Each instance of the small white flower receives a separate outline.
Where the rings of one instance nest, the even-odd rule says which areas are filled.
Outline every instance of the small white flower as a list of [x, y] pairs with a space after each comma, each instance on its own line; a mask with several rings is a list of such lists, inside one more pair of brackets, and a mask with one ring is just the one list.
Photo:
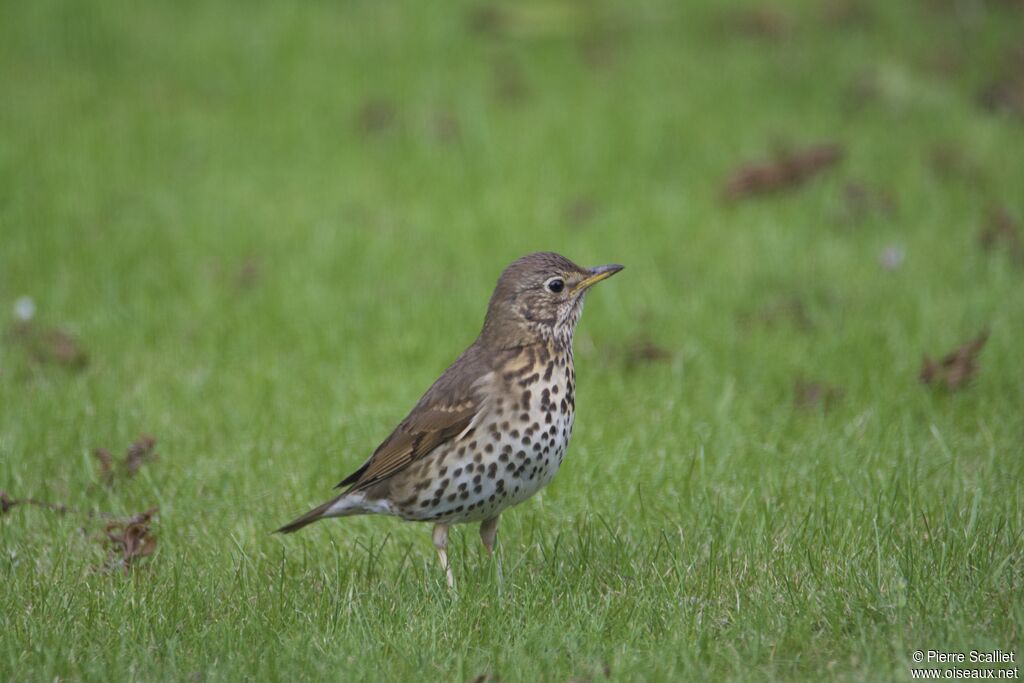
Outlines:
[[890, 245], [883, 250], [879, 257], [879, 263], [884, 270], [891, 271], [897, 270], [902, 266], [905, 259], [905, 251], [903, 247], [896, 245]]
[[34, 300], [28, 296], [22, 296], [15, 301], [14, 310], [16, 318], [22, 321], [28, 321], [32, 319], [36, 312], [36, 306]]

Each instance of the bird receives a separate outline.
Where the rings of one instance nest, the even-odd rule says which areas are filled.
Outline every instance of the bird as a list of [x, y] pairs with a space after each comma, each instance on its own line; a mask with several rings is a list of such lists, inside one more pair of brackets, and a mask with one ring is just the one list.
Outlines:
[[432, 540], [450, 588], [455, 584], [447, 550], [450, 525], [480, 522], [479, 534], [489, 557], [493, 556], [500, 514], [507, 509], [526, 501], [551, 481], [562, 464], [574, 427], [576, 380], [573, 358], [573, 338], [589, 288], [624, 269], [619, 263], [585, 268], [554, 252], [536, 252], [517, 259], [503, 270], [491, 297], [481, 331], [475, 341], [438, 378], [396, 428], [361, 466], [336, 485], [344, 491], [276, 530], [287, 535], [321, 519], [370, 514], [392, 515], [408, 521], [433, 522]]

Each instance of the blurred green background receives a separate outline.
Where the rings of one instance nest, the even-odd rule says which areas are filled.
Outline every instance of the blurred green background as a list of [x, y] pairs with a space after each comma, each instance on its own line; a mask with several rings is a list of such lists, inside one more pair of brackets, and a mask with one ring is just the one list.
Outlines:
[[[907, 680], [913, 649], [999, 648], [1021, 652], [1024, 400], [1021, 218], [1024, 214], [1024, 8], [1012, 0], [737, 2], [271, 2], [0, 2], [0, 490], [81, 510], [64, 516], [26, 503], [0, 517], [0, 680], [300, 678], [490, 680]], [[479, 553], [472, 528], [453, 537], [460, 595], [445, 591], [425, 528], [383, 519], [343, 519], [282, 540], [267, 533], [328, 494], [331, 486], [360, 463], [477, 332], [497, 274], [518, 255], [554, 249], [585, 265], [619, 261], [628, 270], [591, 294], [576, 342], [580, 411], [567, 465], [545, 494], [505, 515], [500, 537], [503, 578]], [[811, 179], [731, 202], [722, 190], [734, 173], [827, 143], [841, 146], [843, 158]], [[124, 572], [109, 560], [99, 511], [123, 518], [154, 505], [156, 552]], [[919, 384], [922, 355], [943, 355], [988, 329], [977, 378], [956, 392]], [[141, 433], [154, 435], [160, 458], [106, 486], [93, 449], [121, 453]]]

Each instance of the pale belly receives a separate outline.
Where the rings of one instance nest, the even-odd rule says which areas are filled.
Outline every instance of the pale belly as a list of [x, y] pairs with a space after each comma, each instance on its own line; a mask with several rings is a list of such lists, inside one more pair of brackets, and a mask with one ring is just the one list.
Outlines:
[[528, 387], [530, 392], [518, 394], [514, 404], [510, 401], [492, 411], [475, 430], [459, 440], [438, 448], [410, 471], [409, 475], [391, 497], [394, 513], [407, 520], [440, 522], [449, 524], [479, 521], [494, 518], [504, 510], [525, 501], [550, 482], [561, 467], [572, 432], [574, 419], [573, 380], [570, 367], [564, 375], [547, 381], [540, 379]]

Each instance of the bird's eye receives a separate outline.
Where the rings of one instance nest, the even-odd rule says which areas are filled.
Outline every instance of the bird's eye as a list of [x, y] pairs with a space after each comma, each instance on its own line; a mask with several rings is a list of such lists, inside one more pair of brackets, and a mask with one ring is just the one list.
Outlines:
[[551, 292], [555, 293], [559, 293], [563, 291], [564, 287], [564, 281], [560, 278], [551, 278], [547, 283], [547, 287]]

